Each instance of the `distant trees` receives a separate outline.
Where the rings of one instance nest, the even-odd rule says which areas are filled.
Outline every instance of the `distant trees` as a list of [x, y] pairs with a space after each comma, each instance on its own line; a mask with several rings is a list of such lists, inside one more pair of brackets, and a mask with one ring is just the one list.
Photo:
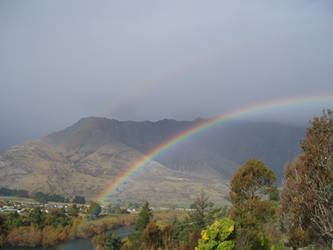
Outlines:
[[70, 239], [73, 235], [72, 219], [66, 215], [64, 209], [53, 209], [47, 213], [42, 211], [40, 207], [36, 207], [28, 214], [7, 213], [7, 218], [8, 232], [5, 241], [6, 246], [17, 246], [32, 247], [41, 246], [45, 247], [51, 245], [59, 244], [59, 243]]
[[57, 202], [67, 202], [68, 200], [64, 197], [60, 195], [54, 194], [46, 194], [42, 192], [37, 192], [31, 197], [38, 201], [42, 203], [46, 203], [50, 201]]
[[85, 204], [86, 202], [85, 197], [81, 196], [75, 196], [72, 201], [74, 203], [81, 204]]
[[94, 219], [101, 213], [102, 209], [98, 202], [90, 202], [88, 212], [87, 210], [87, 215], [88, 219]]
[[29, 194], [27, 190], [19, 189], [20, 190], [14, 189], [10, 189], [2, 187], [1, 189], [0, 187], [0, 196], [10, 196], [23, 197], [27, 197], [25, 198], [29, 197]]
[[121, 206], [117, 205], [112, 205], [110, 204], [107, 208], [107, 212], [109, 215], [116, 214], [127, 214], [130, 213], [126, 210], [128, 209], [123, 208], [123, 209], [119, 207]]
[[232, 178], [230, 188], [230, 197], [233, 206], [230, 209], [230, 217], [236, 222], [237, 232], [237, 238], [236, 249], [267, 249], [268, 247], [264, 227], [266, 224], [271, 222], [275, 213], [275, 209], [270, 201], [266, 197], [270, 192], [276, 179], [276, 174], [261, 161], [256, 159], [250, 159], [239, 169], [238, 169]]
[[79, 210], [76, 204], [72, 204], [70, 207], [69, 206], [67, 211], [69, 215], [73, 217], [77, 217], [79, 213]]
[[316, 117], [310, 122], [310, 126], [307, 130], [306, 137], [301, 144], [302, 155], [298, 156], [292, 163], [285, 164], [285, 179], [281, 195], [283, 211], [283, 221], [288, 233], [290, 245], [294, 247], [301, 247], [313, 242], [320, 243], [323, 245], [327, 245], [331, 243], [333, 239], [333, 112], [330, 110], [324, 110], [322, 116]]
[[[38, 192], [31, 194], [26, 190], [22, 189], [11, 189], [2, 187], [1, 189], [0, 187], [0, 196], [14, 196], [19, 197], [32, 198], [41, 203], [48, 203], [49, 201], [56, 202], [62, 202], [62, 203], [71, 201], [70, 200], [70, 199], [57, 194], [47, 194], [42, 192]], [[81, 204], [85, 204], [86, 202], [85, 197], [81, 196], [75, 196], [72, 200], [73, 203]]]
[[53, 208], [55, 209], [51, 209], [47, 215], [45, 212], [44, 217], [44, 225], [47, 226], [51, 226], [55, 228], [59, 227], [57, 226], [64, 227], [71, 224], [71, 218], [66, 214], [64, 209], [62, 208]]
[[[54, 228], [60, 227], [64, 227], [70, 225], [72, 222], [71, 218], [68, 216], [63, 208], [56, 208], [50, 209], [48, 213], [42, 212], [42, 211], [39, 207], [35, 207], [29, 214], [29, 220], [30, 224], [39, 229], [42, 229], [47, 226], [50, 226]], [[15, 213], [10, 214], [10, 216], [16, 215], [15, 214]], [[17, 225], [14, 227], [18, 227], [23, 225]], [[19, 218], [23, 218], [21, 217], [19, 216]]]
[[33, 224], [39, 228], [42, 228], [43, 226], [43, 214], [39, 207], [36, 207], [30, 212], [29, 216], [32, 224]]

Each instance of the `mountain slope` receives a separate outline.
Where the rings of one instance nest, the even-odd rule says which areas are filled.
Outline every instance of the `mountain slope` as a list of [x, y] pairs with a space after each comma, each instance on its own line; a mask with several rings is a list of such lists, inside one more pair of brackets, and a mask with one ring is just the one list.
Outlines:
[[[185, 169], [193, 171], [201, 169], [200, 164], [208, 165], [218, 171], [225, 177], [231, 177], [235, 170], [249, 158], [253, 157], [261, 159], [277, 173], [280, 180], [283, 175], [283, 168], [286, 162], [292, 160], [299, 152], [299, 144], [305, 133], [305, 127], [297, 127], [285, 124], [269, 122], [228, 122], [203, 131], [183, 141], [165, 152], [160, 156], [156, 160], [168, 167], [177, 170]], [[116, 141], [120, 142], [145, 154], [173, 136], [201, 122], [203, 120], [185, 121], [168, 120], [166, 119], [155, 122], [146, 121], [142, 122], [127, 121], [123, 122], [112, 119], [100, 118], [84, 118], [72, 126], [62, 131], [53, 134], [43, 139], [47, 143], [64, 147], [68, 150], [82, 146], [89, 142], [92, 151], [97, 146], [104, 143], [108, 144]]]
[[[41, 191], [49, 193], [55, 193], [67, 196], [80, 195], [91, 197], [97, 197], [111, 185], [115, 183], [116, 179], [131, 168], [145, 154], [169, 138], [188, 128], [197, 124], [201, 120], [187, 121], [164, 120], [156, 122], [124, 122], [102, 118], [85, 118], [65, 129], [33, 142], [28, 142], [17, 145], [0, 154], [0, 180], [1, 186], [12, 188], [23, 188], [32, 192]], [[214, 201], [223, 202], [228, 192], [228, 180], [244, 161], [251, 157], [261, 158], [281, 176], [284, 163], [294, 157], [297, 153], [298, 145], [303, 129], [281, 124], [269, 123], [247, 123], [241, 122], [221, 125], [187, 139], [168, 149], [135, 174], [116, 190], [112, 191], [112, 196], [120, 199], [137, 200], [175, 201], [189, 202], [202, 189], [206, 190]]]

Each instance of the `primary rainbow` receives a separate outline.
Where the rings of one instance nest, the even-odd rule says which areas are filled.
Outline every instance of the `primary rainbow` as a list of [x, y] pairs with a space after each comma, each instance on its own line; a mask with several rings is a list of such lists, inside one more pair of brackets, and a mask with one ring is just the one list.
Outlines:
[[297, 104], [305, 104], [313, 102], [322, 102], [333, 101], [333, 93], [323, 95], [311, 96], [291, 97], [286, 99], [282, 99], [270, 101], [240, 108], [231, 112], [217, 116], [211, 119], [202, 122], [186, 130], [181, 132], [173, 137], [167, 140], [159, 145], [154, 149], [147, 154], [142, 157], [132, 165], [120, 176], [99, 196], [98, 201], [100, 202], [104, 201], [107, 197], [123, 183], [136, 171], [144, 166], [150, 161], [156, 158], [160, 154], [169, 148], [183, 140], [203, 130], [207, 129], [216, 125], [235, 118], [251, 113], [260, 112], [260, 111], [272, 108]]
[[[132, 165], [109, 186], [105, 190], [102, 194], [98, 197], [97, 202], [101, 203], [116, 189], [130, 177], [134, 173], [139, 169], [146, 165], [150, 161], [156, 158], [160, 154], [169, 148], [181, 141], [203, 130], [207, 129], [216, 125], [238, 117], [245, 116], [243, 115], [259, 112], [267, 109], [292, 105], [299, 104], [306, 104], [314, 102], [318, 102], [322, 103], [329, 102], [329, 106], [333, 104], [333, 92], [328, 94], [319, 95], [313, 96], [309, 96], [293, 97], [265, 102], [249, 106], [244, 107], [225, 114], [220, 115], [208, 120], [206, 120], [186, 130], [181, 132], [177, 135], [169, 139], [162, 143], [150, 152], [142, 157]], [[87, 218], [77, 226], [76, 233], [82, 225], [87, 221]], [[67, 249], [67, 243], [63, 249]]]

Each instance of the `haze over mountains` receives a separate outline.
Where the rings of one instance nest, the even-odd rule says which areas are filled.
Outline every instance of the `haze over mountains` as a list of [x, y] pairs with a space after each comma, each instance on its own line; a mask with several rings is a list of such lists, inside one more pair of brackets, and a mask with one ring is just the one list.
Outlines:
[[[112, 119], [91, 117], [82, 119], [70, 127], [35, 141], [22, 143], [12, 147], [0, 154], [0, 182], [2, 187], [26, 189], [32, 192], [41, 191], [49, 193], [55, 193], [67, 196], [82, 195], [93, 198], [99, 195], [140, 158], [171, 137], [199, 123], [200, 119], [189, 121], [179, 121], [166, 119], [155, 122], [146, 122], [120, 121]], [[305, 132], [305, 128], [270, 122], [242, 122], [238, 121], [219, 125], [214, 128], [203, 131], [181, 142], [165, 151], [130, 178], [116, 190], [112, 193], [112, 197], [124, 200], [147, 200], [171, 202], [190, 202], [202, 188], [206, 190], [215, 202], [224, 202], [228, 193], [228, 183], [235, 170], [241, 166], [248, 158], [253, 157], [261, 159], [276, 172], [281, 181], [284, 164], [299, 153], [299, 143]]]

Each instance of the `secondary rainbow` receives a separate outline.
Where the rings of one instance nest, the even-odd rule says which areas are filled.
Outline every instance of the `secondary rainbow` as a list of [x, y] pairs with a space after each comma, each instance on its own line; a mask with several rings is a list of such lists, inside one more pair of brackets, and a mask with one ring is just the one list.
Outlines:
[[[333, 105], [333, 93], [328, 93], [330, 94], [325, 94], [313, 96], [309, 96], [293, 97], [265, 102], [257, 104], [250, 106], [243, 107], [228, 113], [220, 115], [208, 120], [206, 120], [178, 134], [162, 143], [150, 152], [142, 157], [132, 165], [109, 186], [105, 190], [99, 197], [96, 202], [102, 202], [116, 189], [123, 183], [134, 173], [167, 149], [191, 136], [196, 134], [203, 130], [207, 129], [214, 126], [241, 116], [258, 112], [272, 108], [300, 104], [317, 103], [324, 103], [329, 102], [329, 105]], [[76, 233], [79, 229], [81, 225], [82, 226], [86, 220], [85, 220], [79, 224], [76, 230]], [[64, 249], [66, 250], [68, 245], [65, 245]], [[327, 108], [333, 108], [331, 107], [324, 107]]]
[[314, 102], [328, 102], [332, 101], [333, 105], [333, 92], [328, 94], [313, 96], [291, 97], [286, 99], [282, 99], [270, 101], [253, 105], [241, 108], [225, 114], [220, 115], [208, 120], [206, 120], [186, 130], [181, 132], [173, 137], [162, 143], [150, 152], [142, 157], [130, 167], [109, 186], [99, 197], [98, 201], [101, 202], [105, 200], [108, 196], [131, 176], [136, 171], [144, 166], [150, 161], [156, 158], [160, 154], [169, 148], [183, 140], [201, 131], [235, 118], [243, 116], [247, 114], [259, 112], [267, 109], [292, 105], [299, 104], [306, 104]]

